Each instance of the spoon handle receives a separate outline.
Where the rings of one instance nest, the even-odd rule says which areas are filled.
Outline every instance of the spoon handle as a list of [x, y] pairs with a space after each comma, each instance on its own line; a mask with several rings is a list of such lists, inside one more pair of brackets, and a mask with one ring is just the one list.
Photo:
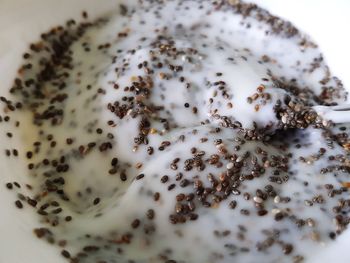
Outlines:
[[343, 105], [331, 106], [314, 106], [313, 109], [317, 112], [319, 116], [326, 120], [333, 121], [331, 122], [339, 124], [342, 123], [350, 123], [350, 104], [341, 104]]

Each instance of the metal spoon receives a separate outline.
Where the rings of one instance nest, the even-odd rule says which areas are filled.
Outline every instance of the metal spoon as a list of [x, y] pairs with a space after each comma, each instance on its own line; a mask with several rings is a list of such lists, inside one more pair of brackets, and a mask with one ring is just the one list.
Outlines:
[[314, 106], [312, 107], [321, 118], [327, 121], [331, 121], [331, 122], [339, 124], [342, 123], [350, 123], [350, 104], [342, 104], [344, 105], [328, 106]]

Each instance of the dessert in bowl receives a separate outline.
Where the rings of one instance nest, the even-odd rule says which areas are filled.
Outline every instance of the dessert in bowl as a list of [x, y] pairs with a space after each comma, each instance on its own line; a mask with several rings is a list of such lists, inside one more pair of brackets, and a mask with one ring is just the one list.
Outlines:
[[[64, 260], [78, 262], [258, 262], [309, 262], [321, 248], [328, 247], [345, 231], [349, 221], [348, 174], [348, 125], [326, 121], [309, 108], [316, 105], [337, 105], [347, 101], [347, 93], [339, 79], [333, 76], [316, 44], [291, 24], [252, 4], [236, 1], [129, 1], [119, 2], [110, 14], [92, 20], [85, 11], [80, 21], [71, 20], [42, 34], [23, 55], [23, 62], [6, 96], [0, 97], [3, 109], [2, 124], [6, 139], [4, 154], [8, 163], [24, 162], [23, 167], [11, 168], [22, 176], [16, 181], [11, 173], [5, 185], [12, 194], [14, 206], [36, 218], [32, 232], [40, 239], [56, 246]], [[22, 143], [13, 145], [16, 137]]]

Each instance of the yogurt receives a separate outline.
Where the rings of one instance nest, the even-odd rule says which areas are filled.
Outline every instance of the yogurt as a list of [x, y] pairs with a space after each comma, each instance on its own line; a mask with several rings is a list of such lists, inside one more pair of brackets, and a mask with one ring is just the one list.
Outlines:
[[304, 108], [315, 105], [332, 105], [346, 101], [346, 95], [339, 80], [331, 75], [316, 45], [289, 23], [271, 15], [257, 6], [233, 1], [173, 1], [124, 2], [117, 10], [96, 21], [78, 24], [73, 20], [42, 35], [40, 42], [32, 44], [11, 90], [13, 97], [0, 99], [9, 115], [1, 116], [4, 123], [12, 122], [11, 116], [18, 116], [20, 125], [14, 132], [33, 131], [23, 138], [23, 149], [5, 149], [6, 159], [23, 155], [27, 160], [30, 194], [24, 193], [12, 181], [7, 184], [8, 189], [21, 192], [15, 205], [20, 209], [27, 205], [33, 207], [43, 227], [34, 230], [36, 236], [60, 247], [62, 256], [73, 262], [206, 262], [210, 263], [241, 262], [280, 262], [305, 262], [318, 250], [326, 246], [345, 230], [349, 221], [348, 176], [350, 170], [348, 160], [348, 125], [311, 125], [314, 117]]

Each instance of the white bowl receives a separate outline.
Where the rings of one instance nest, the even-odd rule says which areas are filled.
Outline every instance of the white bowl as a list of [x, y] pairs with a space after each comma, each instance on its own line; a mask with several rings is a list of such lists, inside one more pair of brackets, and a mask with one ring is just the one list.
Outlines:
[[[118, 4], [118, 0], [23, 0], [0, 0], [0, 95], [6, 95], [15, 75], [18, 66], [21, 62], [22, 55], [29, 43], [38, 39], [40, 34], [52, 26], [60, 24], [69, 18], [80, 19], [82, 10], [86, 10], [91, 18], [96, 17], [111, 9]], [[350, 24], [350, 1], [344, 0], [308, 0], [303, 1], [283, 0], [255, 0], [255, 2], [279, 16], [284, 17], [294, 23], [300, 29], [311, 35], [314, 40], [319, 44], [333, 73], [341, 79], [345, 85], [350, 91], [350, 75], [347, 71], [350, 54], [347, 49], [350, 45], [350, 37], [346, 26]], [[59, 250], [34, 237], [32, 229], [39, 226], [36, 217], [24, 216], [28, 211], [15, 210], [13, 193], [5, 189], [5, 183], [9, 181], [25, 181], [25, 173], [26, 169], [20, 160], [11, 160], [0, 156], [0, 263], [36, 263], [40, 262], [59, 263], [66, 262], [59, 254]], [[350, 242], [350, 231], [348, 230], [328, 249], [323, 250], [310, 261], [312, 262], [325, 263], [330, 262], [345, 263], [350, 261], [347, 255], [347, 246]], [[1, 125], [0, 140], [0, 152], [7, 148], [16, 148], [19, 142], [12, 139], [12, 145], [5, 144], [5, 136], [6, 132]]]

